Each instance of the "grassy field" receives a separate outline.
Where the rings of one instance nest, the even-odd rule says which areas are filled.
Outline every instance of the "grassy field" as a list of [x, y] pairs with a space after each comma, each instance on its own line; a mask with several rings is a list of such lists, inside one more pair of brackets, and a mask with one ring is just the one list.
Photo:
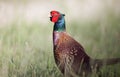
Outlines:
[[[0, 77], [62, 77], [62, 75], [56, 66], [54, 60], [52, 48], [52, 30], [53, 24], [44, 25], [44, 24], [37, 23], [29, 24], [25, 22], [17, 23], [19, 22], [14, 22], [4, 27], [1, 27], [0, 30]], [[105, 22], [104, 23], [102, 22], [77, 22], [67, 23], [67, 29], [68, 33], [83, 45], [85, 49], [87, 54], [93, 58], [109, 58], [120, 57], [120, 25], [119, 18], [110, 18]], [[102, 72], [102, 77], [119, 77], [120, 75], [120, 64], [116, 64], [116, 65], [107, 66], [103, 67], [100, 71]], [[93, 75], [89, 77], [98, 77], [95, 75]]]

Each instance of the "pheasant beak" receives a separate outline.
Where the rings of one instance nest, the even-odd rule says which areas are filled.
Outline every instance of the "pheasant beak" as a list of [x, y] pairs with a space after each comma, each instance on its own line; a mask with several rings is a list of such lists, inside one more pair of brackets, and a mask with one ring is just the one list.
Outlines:
[[50, 21], [52, 21], [52, 17], [50, 17]]

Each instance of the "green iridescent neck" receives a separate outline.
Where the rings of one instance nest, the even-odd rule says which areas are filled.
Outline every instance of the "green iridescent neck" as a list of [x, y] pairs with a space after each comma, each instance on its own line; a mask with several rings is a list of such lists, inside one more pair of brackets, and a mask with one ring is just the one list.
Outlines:
[[54, 31], [56, 31], [61, 32], [66, 30], [65, 21], [64, 17], [63, 17], [57, 21], [54, 25]]

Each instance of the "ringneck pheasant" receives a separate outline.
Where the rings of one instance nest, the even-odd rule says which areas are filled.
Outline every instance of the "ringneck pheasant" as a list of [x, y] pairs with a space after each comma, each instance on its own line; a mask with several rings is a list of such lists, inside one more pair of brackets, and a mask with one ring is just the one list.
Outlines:
[[107, 64], [105, 65], [115, 64], [119, 62], [120, 62], [120, 58], [108, 59], [93, 59], [86, 54], [83, 47], [75, 40], [70, 36], [67, 34], [66, 30], [65, 21], [64, 17], [65, 15], [57, 11], [52, 11], [50, 12], [51, 16], [50, 19], [53, 23], [54, 21], [53, 35], [54, 55], [55, 61], [58, 67], [63, 74], [68, 77], [76, 77], [77, 74], [86, 76], [91, 72], [92, 72], [93, 69], [97, 69], [98, 70], [102, 65]]

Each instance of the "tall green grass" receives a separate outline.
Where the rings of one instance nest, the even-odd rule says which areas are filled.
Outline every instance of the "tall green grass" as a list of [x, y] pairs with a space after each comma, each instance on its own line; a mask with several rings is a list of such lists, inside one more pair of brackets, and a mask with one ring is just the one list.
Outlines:
[[25, 23], [20, 25], [16, 24], [18, 23], [14, 23], [6, 27], [2, 27], [0, 30], [0, 77], [57, 77], [61, 77], [61, 76], [55, 65], [53, 55], [52, 48], [52, 44], [51, 39], [52, 41], [51, 31], [48, 29], [46, 29], [50, 27], [44, 26], [39, 25], [41, 24], [33, 24], [29, 25]]
[[[5, 27], [1, 27], [0, 30], [0, 77], [61, 77], [63, 76], [58, 69], [55, 64], [54, 59], [52, 48], [52, 24], [45, 25], [43, 24], [37, 23], [29, 24], [25, 22], [21, 22], [21, 24], [17, 23], [18, 22], [13, 22], [13, 23]], [[96, 22], [76, 22], [68, 23], [67, 26], [67, 32], [71, 34], [70, 35], [78, 41], [83, 45], [85, 49], [87, 54], [93, 58], [108, 58], [119, 57], [120, 55], [120, 24], [119, 19], [114, 19], [114, 21], [111, 17], [110, 20], [106, 21], [106, 23]], [[103, 67], [100, 71], [102, 72], [102, 77], [119, 77], [120, 75], [120, 64], [115, 64], [117, 65], [112, 65]], [[96, 77], [98, 76], [93, 74], [91, 77]]]

